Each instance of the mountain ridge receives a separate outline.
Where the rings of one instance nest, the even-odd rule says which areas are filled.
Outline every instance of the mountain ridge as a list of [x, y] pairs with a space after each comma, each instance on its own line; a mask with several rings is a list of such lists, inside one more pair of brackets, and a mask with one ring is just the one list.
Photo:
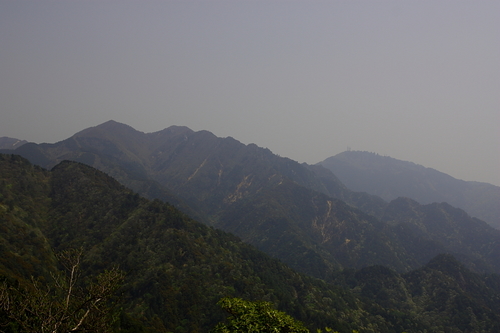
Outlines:
[[452, 205], [463, 209], [473, 216], [481, 219], [500, 230], [500, 187], [486, 183], [460, 180], [437, 170], [413, 163], [374, 153], [358, 151], [347, 151], [326, 159], [318, 164], [327, 168], [331, 171], [349, 188], [355, 191], [361, 191], [382, 197], [385, 201], [390, 201], [400, 197], [409, 197], [424, 205], [435, 202], [447, 202]]
[[[41, 160], [48, 167], [66, 159], [88, 164], [106, 173], [135, 190], [142, 190], [145, 196], [170, 201], [177, 205], [184, 204], [185, 212], [207, 224], [233, 232], [242, 239], [278, 258], [300, 271], [323, 278], [334, 270], [350, 267], [357, 268], [378, 264], [403, 272], [419, 267], [439, 253], [453, 250], [450, 243], [422, 229], [415, 236], [411, 231], [416, 228], [403, 219], [389, 223], [381, 220], [389, 204], [374, 196], [350, 191], [328, 170], [319, 166], [309, 166], [275, 155], [271, 151], [251, 144], [245, 145], [232, 138], [219, 138], [207, 131], [194, 132], [184, 127], [175, 127], [148, 134], [136, 131], [129, 126], [114, 122], [109, 122], [83, 131], [57, 144], [25, 145], [15, 151], [36, 163]], [[491, 231], [487, 225], [480, 225], [477, 236], [470, 246], [458, 249], [458, 256], [472, 268], [481, 271], [500, 271], [500, 253], [488, 257], [482, 241], [492, 242], [489, 236], [499, 237], [497, 232]], [[453, 214], [445, 213], [437, 223], [447, 223]], [[459, 240], [467, 239], [468, 235], [461, 229]], [[474, 225], [473, 220], [466, 215], [464, 223]], [[399, 210], [403, 217], [412, 213]], [[323, 231], [328, 237], [319, 237]]]
[[[120, 304], [122, 332], [206, 332], [225, 317], [215, 304], [221, 297], [240, 297], [253, 300], [266, 300], [305, 323], [312, 331], [327, 326], [342, 333], [363, 332], [438, 332], [447, 329], [457, 333], [480, 332], [496, 333], [500, 327], [499, 307], [500, 291], [500, 276], [493, 274], [478, 274], [470, 271], [450, 255], [439, 255], [418, 269], [402, 274], [383, 266], [371, 266], [358, 270], [339, 271], [329, 277], [329, 283], [295, 272], [278, 260], [272, 259], [234, 236], [192, 220], [169, 204], [142, 198], [99, 170], [77, 162], [63, 161], [49, 171], [31, 164], [19, 155], [0, 155], [0, 279], [28, 284], [31, 276], [43, 278], [50, 285], [51, 277], [58, 272], [54, 253], [69, 248], [82, 248], [85, 254], [81, 274], [85, 278], [117, 265], [127, 273], [123, 289], [124, 303]], [[347, 205], [338, 200], [337, 205]]]
[[[0, 183], [5, 186], [0, 187], [0, 279], [9, 278], [28, 285], [31, 277], [44, 277], [48, 282], [57, 269], [54, 253], [65, 249], [82, 248], [86, 254], [82, 273], [86, 275], [118, 265], [127, 272], [127, 280], [123, 292], [127, 295], [125, 309], [129, 316], [142, 322], [149, 329], [139, 332], [206, 331], [224, 316], [215, 304], [222, 296], [236, 296], [269, 300], [280, 304], [303, 319], [309, 318], [316, 326], [323, 321], [348, 326], [327, 313], [334, 309], [320, 300], [323, 309], [305, 308], [302, 296], [317, 295], [319, 290], [343, 304], [342, 294], [324, 283], [296, 273], [280, 262], [267, 256], [233, 236], [194, 221], [168, 204], [142, 198], [102, 172], [80, 163], [65, 161], [58, 164], [50, 171], [34, 166], [20, 156], [0, 154]], [[344, 308], [347, 316], [363, 310], [352, 304]]]
[[0, 149], [15, 149], [25, 144], [29, 142], [25, 140], [20, 140], [15, 138], [5, 137], [0, 137]]

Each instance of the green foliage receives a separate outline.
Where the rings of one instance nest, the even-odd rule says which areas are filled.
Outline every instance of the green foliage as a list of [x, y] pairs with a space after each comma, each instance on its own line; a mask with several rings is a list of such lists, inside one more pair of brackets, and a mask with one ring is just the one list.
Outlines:
[[[17, 189], [14, 195], [27, 197], [26, 202], [39, 202], [36, 212], [44, 211], [44, 216], [38, 213], [34, 229], [47, 243], [48, 259], [38, 260], [39, 266], [19, 275], [16, 270], [19, 261], [13, 261], [12, 265], [5, 268], [4, 273], [9, 279], [18, 280], [22, 277], [29, 282], [31, 274], [35, 276], [44, 272], [45, 263], [54, 262], [45, 275], [45, 280], [50, 281], [55, 268], [55, 260], [51, 250], [59, 251], [72, 247], [83, 247], [86, 255], [82, 265], [82, 276], [95, 275], [117, 264], [128, 273], [124, 287], [124, 296], [127, 301], [124, 309], [128, 315], [123, 322], [139, 323], [151, 331], [203, 331], [222, 319], [223, 312], [213, 306], [221, 297], [232, 296], [271, 301], [312, 327], [348, 325], [357, 311], [355, 301], [341, 291], [323, 282], [298, 274], [282, 263], [270, 258], [232, 235], [195, 222], [170, 205], [157, 201], [149, 201], [139, 197], [102, 173], [79, 163], [64, 162], [49, 172], [39, 169], [40, 176], [47, 185], [46, 191], [39, 193]], [[33, 248], [33, 254], [37, 254], [39, 247], [26, 242], [10, 242], [2, 251], [1, 259], [23, 253], [31, 261], [34, 255], [26, 251], [26, 244]], [[0, 236], [17, 240], [26, 236], [22, 229], [16, 233], [11, 231], [11, 221], [7, 221], [5, 231]], [[6, 162], [12, 172], [10, 179], [16, 180], [25, 168], [33, 168], [24, 160], [23, 165], [14, 167], [11, 162]], [[28, 214], [17, 219], [23, 223]], [[336, 315], [342, 316], [341, 320], [336, 319]], [[34, 186], [39, 179], [33, 179]], [[19, 244], [16, 249], [11, 244]]]
[[[140, 197], [97, 170], [79, 163], [63, 162], [49, 172], [32, 166], [24, 159], [10, 155], [0, 155], [0, 180], [5, 186], [1, 187], [0, 209], [0, 269], [9, 286], [18, 286], [30, 291], [31, 275], [40, 286], [55, 289], [58, 271], [55, 253], [68, 248], [83, 248], [85, 256], [80, 269], [82, 280], [118, 266], [127, 272], [123, 287], [123, 307], [118, 322], [123, 332], [205, 332], [225, 318], [223, 310], [213, 305], [222, 298], [237, 298], [270, 302], [282, 311], [302, 322], [311, 332], [328, 327], [341, 333], [362, 332], [409, 332], [440, 331], [444, 326], [455, 332], [499, 332], [500, 278], [496, 275], [483, 276], [471, 272], [447, 257], [438, 258], [423, 269], [404, 274], [379, 266], [357, 270], [346, 270], [333, 276], [331, 284], [297, 273], [283, 263], [271, 258], [234, 236], [198, 223], [168, 204], [156, 200], [150, 201]], [[289, 258], [299, 257], [311, 259], [311, 268], [319, 269], [322, 261], [315, 255], [323, 250], [312, 241], [304, 242], [290, 231], [308, 227], [305, 217], [311, 218], [310, 211], [315, 211], [338, 222], [334, 228], [313, 219], [318, 227], [312, 237], [324, 237], [351, 249], [340, 253], [366, 264], [370, 259], [363, 255], [382, 256], [394, 244], [379, 236], [395, 230], [374, 221], [357, 210], [347, 209], [345, 204], [317, 194], [312, 201], [295, 185], [287, 180], [269, 190], [262, 190], [260, 200], [232, 206], [244, 208], [241, 213], [248, 214], [252, 209], [263, 214], [259, 230], [248, 227], [255, 239], [268, 235], [267, 245], [276, 242], [289, 243]], [[455, 212], [440, 206], [433, 216], [447, 222], [447, 214]], [[288, 233], [276, 227], [289, 225]], [[416, 240], [409, 235], [406, 244]], [[402, 230], [410, 235], [413, 228]], [[297, 208], [287, 205], [297, 201]]]
[[445, 328], [453, 328], [453, 332], [497, 332], [500, 327], [500, 301], [500, 275], [482, 275], [471, 272], [450, 255], [439, 255], [422, 268], [405, 274], [399, 274], [385, 267], [379, 266], [368, 267], [358, 271], [347, 270], [335, 276], [334, 283], [343, 285], [351, 289], [364, 304], [360, 306], [370, 314], [370, 322], [377, 316], [384, 318], [391, 323], [392, 329], [396, 332], [406, 331], [415, 332], [427, 330], [434, 332], [446, 331]]
[[31, 275], [42, 276], [46, 279], [50, 278], [50, 274], [55, 268], [56, 261], [48, 241], [39, 228], [42, 221], [47, 220], [50, 201], [49, 196], [50, 190], [49, 181], [50, 177], [49, 173], [38, 167], [31, 165], [27, 160], [16, 155], [0, 155], [0, 275], [7, 275], [17, 280], [29, 280]]
[[252, 302], [237, 298], [224, 298], [219, 301], [219, 305], [231, 315], [225, 320], [227, 321], [219, 324], [210, 332], [217, 333], [245, 332], [252, 333], [305, 333], [309, 332], [302, 323], [294, 319], [285, 313], [274, 309], [270, 302]]
[[[460, 254], [459, 258], [474, 270], [500, 273], [500, 252], [495, 245], [500, 241], [500, 232], [492, 231], [486, 224], [466, 216], [455, 221], [458, 216], [440, 204], [435, 211], [420, 207], [416, 211], [427, 211], [424, 221], [414, 218], [412, 210], [403, 211], [395, 221], [390, 214], [383, 214], [388, 205], [380, 198], [350, 191], [328, 170], [319, 166], [311, 167], [276, 155], [255, 145], [244, 145], [231, 138], [219, 138], [206, 131], [194, 132], [186, 128], [172, 127], [156, 133], [141, 133], [126, 125], [111, 121], [83, 131], [67, 140], [51, 145], [26, 144], [17, 150], [32, 161], [48, 167], [65, 159], [87, 163], [107, 173], [146, 197], [169, 201], [203, 222], [233, 233], [244, 240], [302, 272], [324, 279], [332, 270], [346, 268], [360, 268], [372, 265], [384, 265], [403, 273], [418, 268], [436, 255], [443, 252]], [[71, 231], [78, 234], [83, 230], [95, 228], [94, 215], [80, 216], [76, 213], [72, 218], [80, 222], [80, 229]], [[62, 226], [57, 230], [58, 242], [66, 244], [67, 230]], [[93, 239], [109, 234], [107, 230], [94, 229]], [[405, 173], [403, 179], [397, 183], [412, 182], [411, 174]], [[490, 200], [490, 205], [498, 211], [498, 200]], [[369, 158], [361, 164], [364, 168], [373, 164]], [[419, 226], [409, 231], [406, 222]], [[91, 202], [102, 211], [102, 202]], [[113, 221], [101, 228], [115, 225]], [[376, 181], [386, 182], [383, 176]], [[112, 216], [117, 212], [110, 209]]]

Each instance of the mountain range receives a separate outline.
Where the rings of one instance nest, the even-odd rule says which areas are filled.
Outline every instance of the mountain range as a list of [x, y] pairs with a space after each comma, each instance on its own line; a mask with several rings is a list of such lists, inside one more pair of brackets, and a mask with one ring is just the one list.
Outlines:
[[53, 144], [25, 144], [13, 151], [2, 151], [21, 155], [33, 163], [48, 169], [65, 160], [81, 162], [101, 170], [145, 197], [169, 202], [189, 215], [206, 224], [230, 232], [299, 271], [315, 277], [326, 278], [336, 271], [347, 268], [358, 269], [372, 265], [383, 265], [401, 273], [419, 268], [439, 253], [451, 253], [468, 268], [478, 272], [500, 272], [500, 232], [479, 219], [470, 217], [467, 213], [446, 203], [421, 204], [408, 199], [397, 199], [389, 203], [377, 196], [350, 190], [329, 170], [319, 165], [311, 166], [278, 156], [253, 144], [245, 145], [232, 138], [220, 138], [207, 131], [195, 132], [186, 127], [173, 126], [154, 133], [142, 133], [127, 125], [110, 121], [98, 126], [86, 129], [63, 141]]
[[459, 180], [439, 171], [410, 162], [403, 161], [369, 152], [355, 151], [347, 151], [326, 159], [318, 164], [330, 170], [351, 190], [365, 192], [378, 196], [387, 201], [393, 200], [399, 197], [408, 197], [422, 204], [428, 204], [436, 202], [446, 202], [453, 206], [464, 210], [470, 215], [485, 221], [494, 227], [500, 230], [500, 187], [485, 183]]
[[15, 149], [28, 142], [25, 140], [21, 140], [13, 138], [7, 137], [0, 137], [0, 149]]
[[[479, 274], [471, 271], [449, 254], [438, 255], [418, 269], [403, 273], [378, 265], [355, 269], [337, 270], [324, 281], [296, 272], [283, 263], [266, 255], [232, 235], [192, 220], [168, 203], [142, 198], [104, 173], [82, 163], [62, 161], [49, 171], [32, 164], [17, 154], [0, 154], [0, 276], [2, 282], [15, 286], [30, 286], [31, 276], [52, 288], [59, 271], [56, 254], [63, 250], [81, 248], [84, 254], [81, 273], [83, 278], [88, 279], [96, 273], [117, 266], [127, 274], [122, 287], [117, 332], [127, 333], [178, 332], [206, 332], [225, 316], [215, 304], [221, 297], [241, 297], [246, 299], [270, 301], [283, 311], [304, 322], [310, 330], [327, 327], [342, 333], [363, 332], [497, 332], [500, 328], [500, 276], [496, 274]], [[402, 202], [392, 209], [401, 211], [410, 204], [419, 209], [415, 202]], [[17, 332], [14, 326], [3, 327], [8, 332]], [[0, 324], [5, 322], [4, 313], [0, 310]], [[458, 212], [448, 206], [450, 212]]]

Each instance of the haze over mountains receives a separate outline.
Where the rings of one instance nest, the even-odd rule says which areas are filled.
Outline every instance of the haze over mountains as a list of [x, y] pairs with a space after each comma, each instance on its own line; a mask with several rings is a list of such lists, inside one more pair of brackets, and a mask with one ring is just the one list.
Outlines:
[[[322, 323], [349, 327], [349, 322], [332, 314], [333, 310], [348, 317], [364, 311], [356, 306], [346, 305], [341, 292], [309, 277], [298, 274], [282, 263], [272, 259], [231, 235], [193, 221], [169, 204], [144, 199], [127, 189], [105, 174], [83, 164], [67, 161], [59, 164], [49, 172], [33, 165], [18, 155], [0, 155], [0, 277], [9, 281], [17, 281], [22, 285], [28, 284], [32, 275], [50, 283], [58, 272], [55, 254], [64, 249], [81, 247], [85, 252], [85, 269], [80, 274], [88, 275], [117, 265], [128, 274], [123, 292], [125, 317], [121, 316], [122, 332], [205, 332], [224, 316], [215, 304], [223, 296], [234, 296], [275, 301], [296, 317], [309, 320], [315, 326]], [[303, 303], [308, 296], [318, 300], [313, 306]], [[335, 301], [336, 308], [323, 301], [323, 296]], [[3, 323], [3, 312], [0, 310], [0, 319]]]
[[[215, 304], [223, 296], [272, 301], [280, 309], [305, 322], [312, 331], [327, 326], [342, 333], [363, 332], [438, 332], [448, 330], [455, 332], [497, 332], [500, 327], [500, 276], [493, 274], [478, 274], [470, 271], [449, 255], [438, 255], [419, 269], [402, 274], [382, 266], [373, 266], [357, 270], [336, 271], [328, 279], [329, 283], [297, 273], [282, 263], [269, 257], [233, 236], [192, 220], [169, 204], [143, 199], [100, 171], [80, 163], [63, 161], [49, 171], [33, 165], [19, 156], [0, 154], [0, 275], [5, 282], [17, 285], [29, 285], [31, 275], [52, 286], [54, 277], [59, 273], [55, 254], [64, 249], [81, 247], [85, 254], [81, 273], [85, 279], [94, 273], [117, 265], [127, 273], [119, 309], [119, 332], [131, 333], [176, 332], [207, 332], [224, 316]], [[4, 314], [0, 311], [0, 322], [4, 322]]]
[[[52, 144], [26, 143], [14, 150], [2, 150], [2, 164], [2, 185], [0, 217], [3, 224], [3, 260], [0, 266], [3, 275], [23, 279], [34, 273], [48, 277], [55, 268], [52, 251], [81, 246], [89, 250], [88, 264], [95, 270], [114, 263], [136, 272], [130, 277], [128, 314], [144, 324], [178, 332], [206, 329], [221, 317], [220, 312], [211, 312], [210, 307], [222, 294], [271, 299], [298, 318], [310, 322], [311, 327], [333, 326], [343, 332], [363, 327], [365, 331], [407, 331], [438, 330], [451, 325], [459, 332], [474, 332], [477, 328], [493, 333], [500, 323], [496, 313], [500, 291], [500, 231], [446, 202], [422, 204], [405, 196], [388, 202], [378, 196], [349, 189], [329, 170], [321, 165], [301, 164], [253, 144], [245, 145], [232, 138], [220, 138], [207, 131], [195, 132], [186, 127], [173, 126], [154, 133], [142, 133], [125, 124], [109, 121], [100, 125], [82, 130], [66, 140]], [[317, 284], [279, 264], [217, 229], [228, 231], [299, 272], [341, 286], [341, 291], [321, 282]], [[101, 170], [145, 197], [168, 202], [213, 229], [191, 221], [172, 206], [140, 198], [91, 167]], [[210, 282], [200, 289], [193, 290], [189, 284], [202, 276], [210, 276]], [[51, 172], [34, 167], [16, 154]], [[428, 294], [443, 294], [439, 301]], [[267, 271], [257, 273], [263, 264]]]
[[445, 252], [452, 253], [471, 269], [482, 272], [500, 272], [500, 232], [491, 228], [484, 222], [469, 216], [464, 212], [447, 204], [422, 205], [409, 201], [387, 203], [379, 197], [349, 190], [328, 170], [319, 166], [308, 166], [273, 154], [269, 151], [252, 144], [245, 145], [232, 138], [219, 138], [207, 131], [195, 132], [185, 127], [173, 126], [155, 133], [142, 133], [126, 125], [111, 121], [86, 129], [63, 141], [53, 144], [25, 144], [14, 152], [47, 169], [64, 160], [71, 160], [84, 163], [106, 172], [127, 186], [150, 198], [157, 198], [171, 202], [192, 216], [207, 224], [234, 233], [244, 240], [302, 272], [324, 278], [334, 270], [350, 267], [357, 268], [378, 264], [403, 272], [420, 267], [437, 254]]
[[409, 162], [403, 161], [373, 153], [357, 151], [347, 151], [328, 158], [318, 164], [330, 169], [350, 190], [366, 192], [380, 197], [387, 201], [393, 200], [399, 197], [407, 197], [417, 201], [422, 204], [427, 204], [435, 202], [446, 202], [456, 207], [464, 209], [471, 215], [487, 222], [496, 228], [500, 230], [500, 187], [485, 183], [459, 180], [439, 171]]
[[26, 143], [28, 142], [24, 140], [19, 140], [14, 138], [4, 137], [0, 137], [0, 149], [15, 149]]
[[[269, 330], [252, 324], [254, 333], [500, 333], [500, 97], [500, 1], [204, 1], [5, 1], [0, 1], [0, 333], [92, 332], [102, 333], [251, 333], [240, 325], [225, 330], [222, 323], [237, 313], [252, 314], [252, 301], [263, 301], [304, 323], [304, 328], [279, 330], [274, 323], [288, 319], [285, 314], [266, 320], [272, 311], [256, 312]], [[235, 312], [224, 305], [246, 305]], [[80, 262], [74, 275], [73, 258]]]

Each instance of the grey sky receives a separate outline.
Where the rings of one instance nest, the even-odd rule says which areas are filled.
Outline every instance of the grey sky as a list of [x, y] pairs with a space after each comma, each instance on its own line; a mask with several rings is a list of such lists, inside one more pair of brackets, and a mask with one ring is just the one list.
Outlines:
[[347, 149], [371, 151], [435, 168], [460, 179], [483, 181], [500, 185], [500, 7], [500, 1], [117, 1], [0, 1], [0, 135], [38, 142], [54, 142], [62, 140], [82, 129], [113, 119], [145, 132], [157, 131], [172, 125], [184, 125], [196, 130], [206, 129], [221, 137], [231, 136], [246, 144], [252, 142], [300, 162], [315, 163]]

